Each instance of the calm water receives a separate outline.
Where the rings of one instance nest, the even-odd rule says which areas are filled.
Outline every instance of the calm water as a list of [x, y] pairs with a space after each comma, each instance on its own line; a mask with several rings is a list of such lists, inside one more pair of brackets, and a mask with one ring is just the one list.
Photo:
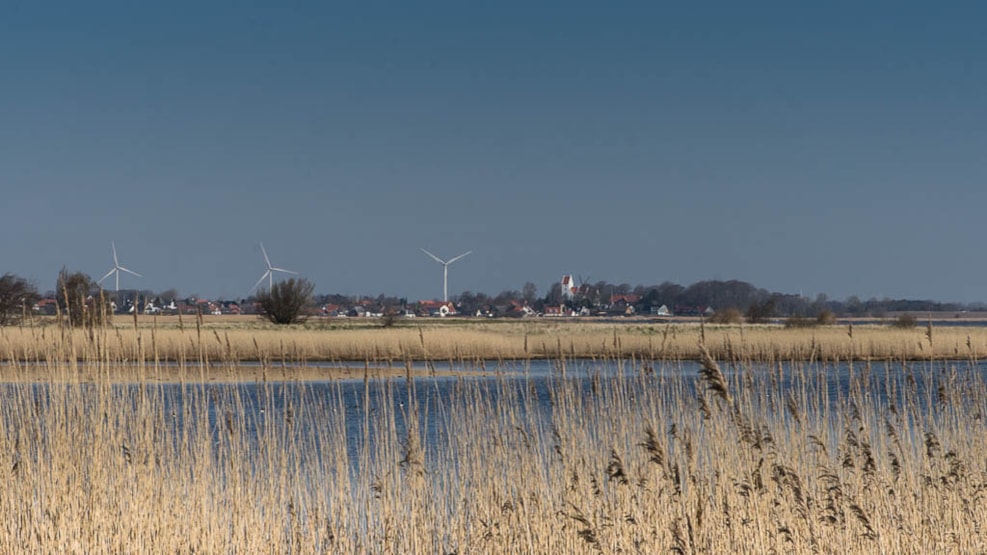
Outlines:
[[[341, 380], [321, 382], [279, 382], [228, 384], [170, 384], [114, 386], [123, 398], [135, 403], [143, 395], [154, 396], [173, 430], [207, 424], [219, 440], [225, 426], [235, 425], [256, 442], [267, 426], [278, 426], [301, 438], [311, 437], [311, 429], [333, 425], [344, 431], [351, 460], [356, 460], [366, 441], [374, 442], [375, 429], [366, 422], [392, 417], [399, 436], [405, 433], [409, 407], [417, 406], [425, 446], [440, 444], [449, 437], [444, 414], [464, 399], [463, 390], [495, 407], [502, 396], [523, 397], [530, 401], [516, 410], [535, 410], [534, 421], [551, 422], [553, 392], [562, 384], [573, 387], [586, 403], [594, 403], [600, 386], [618, 382], [631, 398], [647, 396], [646, 388], [656, 391], [674, 390], [690, 398], [695, 396], [700, 366], [695, 362], [652, 362], [574, 360], [561, 364], [555, 361], [493, 362], [470, 366], [437, 364], [435, 368], [456, 370], [461, 376], [418, 377], [412, 383], [404, 379], [376, 380]], [[967, 399], [952, 397], [951, 402], [982, 403], [987, 363], [948, 362], [887, 363], [754, 365], [742, 369], [723, 364], [723, 371], [734, 390], [743, 381], [764, 395], [752, 402], [766, 404], [783, 418], [785, 398], [791, 390], [817, 402], [804, 410], [818, 410], [820, 402], [829, 402], [830, 408], [845, 407], [851, 393], [880, 407], [913, 405], [924, 411], [940, 401], [944, 391], [979, 393]], [[48, 398], [49, 386], [31, 385], [39, 399]], [[196, 411], [204, 405], [208, 419]]]
[[[403, 433], [408, 409], [414, 402], [420, 414], [427, 444], [443, 436], [442, 414], [462, 396], [463, 387], [469, 386], [496, 407], [499, 397], [513, 392], [536, 401], [527, 405], [539, 411], [546, 422], [551, 418], [553, 389], [563, 382], [575, 387], [589, 404], [593, 401], [595, 387], [603, 381], [619, 380], [633, 397], [636, 388], [674, 388], [694, 396], [700, 368], [697, 362], [650, 363], [626, 362], [576, 360], [561, 365], [553, 360], [483, 365], [484, 375], [469, 376], [481, 367], [453, 367], [462, 377], [444, 376], [417, 378], [411, 383], [404, 379], [335, 381], [153, 386], [180, 419], [183, 402], [205, 398], [209, 404], [209, 425], [218, 428], [232, 411], [249, 433], [272, 422], [281, 423], [290, 417], [301, 434], [308, 426], [324, 426], [329, 419], [344, 418], [348, 444], [354, 453], [362, 446], [364, 419], [393, 414], [399, 433]], [[951, 390], [982, 391], [987, 373], [987, 363], [947, 362], [826, 364], [758, 365], [741, 370], [724, 363], [723, 372], [736, 388], [741, 379], [766, 392], [765, 403], [783, 401], [770, 398], [794, 389], [830, 402], [832, 408], [846, 402], [852, 389], [861, 398], [883, 405], [903, 406], [912, 398], [923, 410], [940, 399], [942, 386], [948, 385]]]

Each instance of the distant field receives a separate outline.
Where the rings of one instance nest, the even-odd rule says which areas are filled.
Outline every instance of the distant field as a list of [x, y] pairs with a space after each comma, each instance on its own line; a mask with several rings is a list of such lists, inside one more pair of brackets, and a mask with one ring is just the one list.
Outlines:
[[254, 316], [152, 317], [115, 317], [113, 327], [89, 331], [64, 329], [47, 320], [15, 328], [0, 329], [0, 356], [5, 360], [37, 361], [74, 352], [74, 359], [123, 358], [128, 360], [195, 361], [352, 361], [475, 360], [612, 357], [657, 360], [699, 359], [697, 343], [703, 332], [711, 355], [721, 360], [748, 361], [803, 360], [837, 361], [850, 359], [891, 360], [948, 359], [977, 360], [987, 353], [987, 326], [934, 325], [920, 325], [906, 330], [877, 324], [837, 325], [789, 330], [779, 325], [701, 325], [696, 322], [659, 323], [642, 319], [607, 321], [539, 318], [519, 320], [404, 318], [387, 328], [377, 319], [312, 319], [301, 325], [279, 328]]

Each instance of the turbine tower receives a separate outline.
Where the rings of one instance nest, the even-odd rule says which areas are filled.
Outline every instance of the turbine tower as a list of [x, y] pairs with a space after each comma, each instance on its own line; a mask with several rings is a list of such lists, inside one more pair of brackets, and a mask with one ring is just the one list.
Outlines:
[[443, 265], [443, 302], [448, 302], [448, 292], [447, 288], [448, 282], [448, 266], [452, 263], [470, 254], [473, 251], [468, 251], [455, 257], [445, 261], [423, 248], [421, 248], [422, 251], [437, 262]]
[[119, 264], [114, 242], [111, 242], [111, 244], [113, 255], [113, 262], [114, 264], [111, 270], [99, 280], [98, 279], [97, 284], [101, 284], [107, 278], [115, 274], [115, 291], [119, 291], [119, 276], [121, 271], [131, 274], [138, 277], [142, 277], [142, 275], [124, 267]]
[[266, 277], [269, 282], [269, 294], [273, 288], [273, 272], [280, 272], [288, 274], [297, 275], [297, 272], [273, 266], [270, 261], [262, 242], [260, 246], [267, 268], [265, 272], [251, 289], [252, 292], [257, 289]]

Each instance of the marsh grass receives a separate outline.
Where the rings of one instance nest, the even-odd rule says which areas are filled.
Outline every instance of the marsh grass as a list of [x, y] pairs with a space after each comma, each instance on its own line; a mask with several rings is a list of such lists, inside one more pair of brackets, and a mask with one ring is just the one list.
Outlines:
[[[700, 356], [695, 339], [700, 332], [698, 324], [616, 324], [550, 321], [498, 322], [474, 321], [406, 323], [388, 328], [359, 323], [282, 326], [265, 325], [256, 319], [229, 324], [215, 318], [208, 320], [198, 317], [192, 326], [169, 319], [167, 324], [146, 318], [103, 329], [76, 329], [52, 326], [28, 326], [0, 328], [0, 360], [37, 361], [56, 355], [90, 361], [94, 356], [132, 362], [140, 356], [145, 362], [193, 360], [245, 360], [332, 361], [460, 361], [578, 358], [641, 358], [671, 360], [697, 360]], [[759, 325], [705, 325], [706, 347], [715, 359], [766, 362], [795, 360], [832, 362], [858, 360], [979, 359], [987, 350], [987, 327], [935, 327], [935, 353], [931, 347], [931, 326], [904, 329], [874, 325], [793, 328]], [[130, 338], [135, 332], [143, 339], [139, 347]]]
[[[405, 379], [363, 384], [361, 412], [340, 384], [317, 390], [309, 384], [260, 382], [254, 395], [235, 385], [202, 387], [199, 362], [235, 370], [241, 356], [256, 356], [274, 377], [282, 361], [305, 364], [304, 347], [261, 339], [246, 344], [231, 333], [188, 327], [166, 341], [161, 330], [136, 327], [79, 335], [69, 330], [34, 330], [33, 358], [3, 368], [17, 373], [30, 365], [42, 380], [4, 385], [0, 407], [0, 475], [5, 486], [0, 497], [0, 552], [175, 553], [945, 553], [985, 552], [987, 449], [984, 444], [987, 397], [976, 361], [904, 361], [896, 355], [882, 361], [808, 359], [756, 361], [752, 329], [727, 342], [710, 327], [688, 337], [701, 363], [679, 362], [666, 351], [674, 339], [656, 334], [664, 357], [642, 359], [600, 354], [587, 379], [567, 376], [565, 360], [581, 351], [560, 338], [544, 351], [558, 357], [555, 375], [543, 382], [529, 378], [461, 379], [450, 382], [448, 395], [431, 395], [437, 381]], [[182, 388], [166, 387], [149, 382], [161, 360], [178, 360], [188, 380]], [[433, 354], [450, 348], [426, 332], [416, 332], [413, 343]], [[628, 351], [628, 335], [613, 333], [605, 339], [613, 354]], [[843, 342], [861, 350], [867, 332], [840, 330]], [[122, 366], [130, 366], [134, 384], [122, 387], [108, 378]], [[949, 336], [936, 330], [934, 346], [949, 345]], [[845, 388], [833, 381], [837, 372], [847, 373]], [[529, 348], [542, 337], [528, 331]], [[931, 332], [923, 347], [932, 351]]]

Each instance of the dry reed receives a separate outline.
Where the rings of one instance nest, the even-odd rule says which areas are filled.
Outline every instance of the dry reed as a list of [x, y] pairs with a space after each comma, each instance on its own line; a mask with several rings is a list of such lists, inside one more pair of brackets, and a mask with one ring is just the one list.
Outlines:
[[[173, 324], [159, 325], [153, 320], [145, 320], [137, 327], [146, 342], [138, 349], [127, 337], [135, 331], [130, 321], [100, 333], [47, 326], [0, 328], [0, 360], [38, 361], [53, 355], [75, 356], [80, 360], [106, 356], [113, 359], [178, 361], [198, 358], [252, 360], [354, 361], [455, 360], [459, 361], [613, 357], [632, 357], [671, 360], [695, 360], [701, 357], [694, 338], [701, 332], [696, 324], [616, 324], [552, 321], [490, 322], [460, 321], [440, 324], [429, 320], [387, 329], [361, 324], [327, 322], [317, 325], [274, 327], [255, 320], [230, 327], [215, 319], [202, 325], [196, 320], [196, 333]], [[707, 351], [716, 359], [743, 362], [796, 360], [834, 362], [849, 360], [880, 360], [979, 359], [987, 350], [987, 327], [936, 327], [934, 346], [930, 328], [898, 329], [885, 326], [828, 326], [806, 329], [786, 329], [780, 326], [705, 326]]]
[[[36, 334], [30, 365], [17, 358], [5, 371], [34, 367], [40, 382], [4, 385], [0, 414], [0, 470], [5, 486], [0, 499], [0, 552], [177, 553], [809, 553], [985, 552], [987, 453], [983, 443], [987, 397], [978, 362], [905, 361], [894, 352], [881, 362], [815, 357], [759, 362], [750, 353], [753, 331], [726, 342], [707, 327], [702, 345], [691, 335], [692, 350], [707, 353], [698, 365], [666, 356], [643, 359], [600, 357], [585, 378], [566, 374], [565, 360], [580, 349], [556, 341], [557, 371], [545, 380], [512, 377], [444, 382], [411, 379], [365, 382], [363, 389], [263, 381], [250, 391], [237, 385], [204, 386], [196, 382], [199, 360], [234, 371], [243, 356], [256, 356], [272, 376], [281, 360], [304, 365], [306, 348], [262, 338], [246, 345], [231, 332], [174, 331], [177, 347], [169, 346], [162, 330], [102, 330], [85, 337], [52, 329], [22, 331]], [[188, 383], [177, 387], [154, 385], [143, 379], [164, 359], [177, 360]], [[402, 347], [412, 357], [412, 343], [433, 353], [447, 348], [427, 330]], [[134, 385], [113, 384], [108, 376], [121, 365], [132, 366]], [[625, 333], [606, 339], [614, 353], [631, 349]], [[858, 326], [847, 341], [857, 350], [867, 333]], [[936, 349], [949, 342], [948, 333], [935, 332]], [[14, 350], [10, 329], [4, 331], [5, 349]], [[846, 386], [833, 381], [842, 372]]]

